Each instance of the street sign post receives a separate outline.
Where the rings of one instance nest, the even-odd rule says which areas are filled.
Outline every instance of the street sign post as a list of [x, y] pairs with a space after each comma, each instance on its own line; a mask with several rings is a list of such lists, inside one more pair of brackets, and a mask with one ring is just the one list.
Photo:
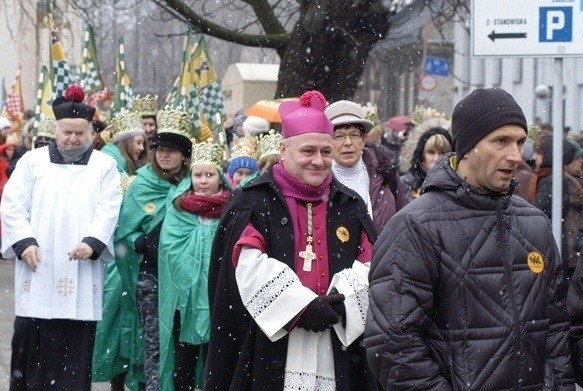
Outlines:
[[551, 57], [583, 56], [583, 0], [473, 0], [471, 16], [472, 24], [472, 51], [474, 57], [523, 57], [527, 56], [538, 57], [544, 56]]

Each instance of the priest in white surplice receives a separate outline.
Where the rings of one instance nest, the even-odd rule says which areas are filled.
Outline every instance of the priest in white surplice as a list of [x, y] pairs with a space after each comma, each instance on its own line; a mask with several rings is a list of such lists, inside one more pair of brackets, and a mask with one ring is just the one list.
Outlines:
[[73, 85], [53, 101], [53, 109], [56, 119], [56, 140], [48, 146], [27, 152], [19, 161], [4, 190], [1, 203], [2, 223], [2, 252], [5, 257], [15, 256], [15, 315], [10, 381], [10, 391], [61, 390], [89, 391], [91, 387], [91, 363], [96, 321], [101, 320], [104, 270], [104, 262], [113, 260], [112, 236], [117, 224], [122, 195], [119, 176], [114, 159], [90, 147], [91, 121], [96, 109], [82, 103], [84, 95], [81, 86]]
[[370, 390], [376, 387], [360, 345], [368, 303], [368, 271], [375, 231], [364, 203], [358, 195], [335, 180], [331, 174], [333, 125], [324, 114], [325, 99], [318, 91], [309, 91], [302, 96], [299, 102], [285, 102], [279, 109], [282, 120], [283, 141], [280, 148], [281, 160], [259, 177], [234, 192], [224, 213], [213, 244], [209, 281], [209, 296], [211, 304], [211, 332], [206, 371], [206, 390]]

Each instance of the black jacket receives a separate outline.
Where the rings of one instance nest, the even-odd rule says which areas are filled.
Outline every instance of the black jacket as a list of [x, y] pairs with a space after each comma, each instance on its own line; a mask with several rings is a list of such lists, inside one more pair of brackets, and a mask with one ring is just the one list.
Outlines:
[[497, 194], [472, 187], [461, 179], [450, 165], [450, 154], [429, 171], [422, 196], [409, 204], [390, 220], [375, 245], [370, 275], [370, 300], [365, 339], [369, 364], [384, 388], [392, 390], [574, 390], [573, 376], [569, 360], [569, 321], [565, 304], [566, 287], [561, 263], [548, 219], [542, 212], [521, 198], [510, 194]]
[[[250, 220], [265, 238], [267, 254], [294, 268], [295, 253], [294, 248], [293, 225], [283, 196], [275, 184], [271, 167], [264, 174], [243, 187], [238, 188], [233, 192], [221, 219], [213, 244], [209, 274], [209, 301], [211, 305], [211, 328], [207, 362], [205, 390], [282, 390], [284, 382], [288, 336], [271, 343], [253, 320], [241, 301], [235, 278], [235, 273], [231, 258], [234, 245]], [[335, 233], [327, 236], [330, 259], [330, 276], [351, 266], [357, 255], [362, 229], [366, 230], [371, 241], [377, 238], [364, 203], [356, 193], [333, 180], [331, 186], [327, 217], [328, 231], [333, 233], [341, 224], [351, 233], [349, 241], [342, 243]], [[365, 387], [366, 381], [373, 379], [367, 366], [363, 350], [356, 341], [346, 349], [342, 349], [338, 340], [333, 338], [337, 386], [336, 390], [358, 390], [375, 389]]]

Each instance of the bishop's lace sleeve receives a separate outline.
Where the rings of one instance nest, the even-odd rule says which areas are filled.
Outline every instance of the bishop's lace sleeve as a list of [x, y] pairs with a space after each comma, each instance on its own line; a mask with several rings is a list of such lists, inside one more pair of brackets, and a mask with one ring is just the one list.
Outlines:
[[235, 275], [238, 288], [242, 301], [248, 311], [260, 328], [272, 342], [276, 341], [286, 335], [287, 331], [283, 328], [306, 307], [306, 306], [318, 296], [302, 284], [298, 277], [289, 266], [269, 256], [258, 249], [246, 246], [242, 248], [235, 271]]
[[369, 301], [368, 297], [369, 291], [368, 275], [370, 268], [370, 260], [372, 256], [372, 243], [364, 231], [361, 236], [360, 249], [359, 253], [351, 268], [345, 269], [333, 276], [328, 291], [328, 293], [334, 289], [345, 296], [346, 323], [345, 327], [341, 321], [333, 326], [342, 345], [348, 346], [364, 333], [366, 316], [368, 309]]

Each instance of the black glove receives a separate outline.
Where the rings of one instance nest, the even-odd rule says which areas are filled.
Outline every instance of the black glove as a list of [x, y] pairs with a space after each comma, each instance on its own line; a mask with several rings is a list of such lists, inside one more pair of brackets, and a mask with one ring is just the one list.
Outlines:
[[335, 312], [342, 321], [343, 328], [344, 327], [346, 327], [346, 309], [344, 303], [345, 296], [339, 293], [336, 288], [333, 288], [331, 292], [330, 291], [330, 295], [338, 295], [342, 296], [342, 301], [339, 301], [332, 304], [331, 305], [332, 310]]
[[307, 305], [297, 322], [297, 326], [309, 331], [320, 332], [325, 330], [334, 324], [338, 323], [340, 319], [336, 312], [332, 308], [333, 305], [342, 304], [345, 297], [341, 294], [333, 294], [329, 295], [322, 295], [317, 297]]
[[160, 224], [150, 232], [142, 235], [137, 238], [134, 244], [135, 251], [140, 254], [144, 254], [144, 261], [157, 261], [158, 245], [161, 228], [161, 224]]

